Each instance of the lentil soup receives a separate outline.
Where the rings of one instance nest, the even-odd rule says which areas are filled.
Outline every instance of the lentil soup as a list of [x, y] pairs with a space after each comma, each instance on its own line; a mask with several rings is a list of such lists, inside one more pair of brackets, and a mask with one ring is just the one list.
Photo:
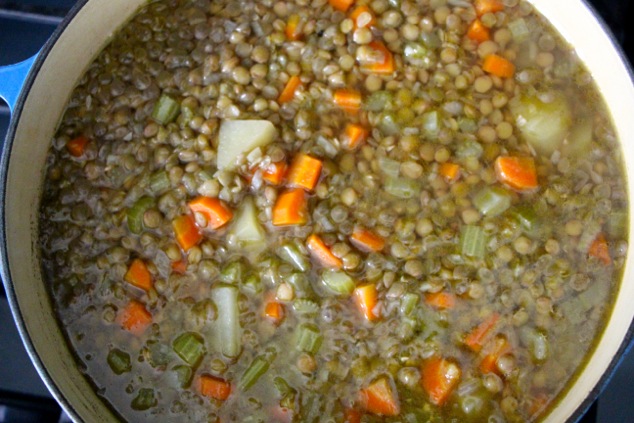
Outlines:
[[351, 422], [522, 422], [539, 420], [574, 381], [602, 330], [618, 288], [627, 249], [628, 206], [620, 146], [591, 77], [570, 48], [529, 3], [521, 0], [336, 0], [256, 1], [160, 0], [144, 6], [96, 58], [72, 94], [50, 150], [40, 220], [43, 271], [68, 341], [96, 391], [127, 421]]

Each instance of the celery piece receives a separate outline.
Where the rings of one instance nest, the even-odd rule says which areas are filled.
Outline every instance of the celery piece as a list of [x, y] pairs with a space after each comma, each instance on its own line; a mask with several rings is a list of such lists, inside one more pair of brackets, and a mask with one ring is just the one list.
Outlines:
[[472, 225], [464, 225], [461, 230], [460, 244], [461, 252], [463, 255], [476, 258], [484, 258], [486, 247], [486, 235], [483, 229], [478, 226]]
[[301, 252], [297, 245], [291, 242], [287, 242], [289, 243], [284, 244], [277, 249], [277, 255], [283, 260], [290, 264], [298, 270], [304, 272], [308, 271], [310, 268], [310, 262], [308, 258]]
[[239, 319], [238, 294], [238, 290], [235, 286], [223, 284], [217, 284], [212, 289], [211, 295], [213, 300], [217, 307], [218, 315], [215, 322], [215, 327], [217, 331], [221, 352], [226, 356], [232, 358], [238, 356], [241, 350], [241, 331]]
[[400, 310], [403, 315], [408, 316], [412, 314], [419, 300], [419, 295], [411, 293], [407, 293], [402, 297], [401, 302]]
[[381, 119], [377, 125], [377, 126], [381, 131], [384, 135], [389, 136], [397, 135], [401, 132], [401, 128], [397, 121], [395, 114], [391, 112], [387, 112], [382, 115]]
[[249, 293], [253, 294], [257, 294], [261, 292], [263, 288], [262, 289], [262, 285], [260, 277], [254, 274], [249, 276], [245, 279], [245, 280], [243, 284], [244, 289]]
[[498, 216], [504, 212], [511, 206], [512, 194], [503, 188], [496, 186], [486, 186], [476, 193], [473, 199], [473, 203], [478, 210], [484, 215], [490, 217]]
[[164, 125], [174, 121], [180, 112], [180, 105], [177, 101], [173, 99], [167, 94], [162, 94], [156, 103], [153, 110], [152, 114], [152, 118], [159, 123]]
[[526, 22], [522, 17], [517, 19], [513, 20], [508, 23], [508, 29], [510, 30], [514, 40], [519, 43], [527, 40], [530, 35], [530, 31]]
[[403, 199], [410, 199], [415, 198], [420, 195], [420, 191], [421, 187], [419, 181], [405, 178], [396, 178], [386, 177], [384, 185], [385, 191], [389, 194], [395, 197]]
[[131, 407], [135, 410], [142, 411], [147, 410], [157, 405], [157, 400], [155, 397], [154, 390], [149, 388], [141, 388], [138, 393], [136, 397], [132, 400]]
[[196, 366], [202, 358], [205, 352], [204, 342], [201, 336], [192, 332], [187, 332], [178, 336], [174, 341], [172, 346], [175, 352], [187, 363], [192, 366]]
[[322, 280], [328, 289], [337, 294], [344, 295], [348, 295], [352, 293], [355, 287], [355, 282], [346, 272], [340, 271], [330, 269], [326, 270], [322, 273]]
[[301, 298], [293, 301], [293, 309], [297, 314], [306, 315], [315, 314], [319, 312], [320, 308], [318, 304], [314, 301], [309, 299]]
[[170, 188], [170, 181], [167, 172], [163, 170], [164, 171], [159, 171], [154, 173], [150, 176], [149, 187], [153, 194], [158, 195], [163, 193]]
[[130, 358], [129, 354], [119, 349], [115, 348], [110, 350], [108, 354], [107, 359], [108, 364], [113, 372], [118, 375], [131, 371], [131, 365]]
[[388, 91], [377, 91], [368, 96], [367, 100], [365, 101], [364, 108], [369, 111], [375, 112], [379, 112], [390, 106], [392, 101], [393, 97], [392, 93]]
[[178, 365], [171, 369], [175, 374], [179, 384], [180, 388], [189, 388], [193, 374], [193, 371], [191, 367], [186, 365]]
[[322, 344], [323, 338], [317, 326], [307, 323], [305, 323], [299, 326], [297, 334], [297, 348], [301, 351], [307, 352], [314, 355], [318, 352]]
[[539, 218], [533, 207], [529, 205], [522, 205], [517, 207], [512, 210], [511, 215], [515, 218], [522, 228], [526, 233], [530, 234], [535, 232], [539, 225]]
[[226, 283], [234, 284], [240, 282], [246, 273], [245, 265], [239, 259], [230, 262], [222, 268], [219, 277], [220, 281]]
[[384, 156], [378, 156], [378, 166], [382, 173], [389, 177], [394, 178], [398, 178], [400, 173], [400, 162], [388, 158]]
[[145, 196], [137, 200], [132, 207], [128, 208], [126, 215], [127, 217], [127, 223], [129, 230], [133, 233], [138, 234], [142, 232], [144, 227], [143, 222], [143, 217], [145, 212], [149, 209], [155, 206], [155, 202], [153, 198]]
[[435, 139], [438, 135], [440, 131], [440, 119], [438, 111], [435, 110], [424, 113], [422, 116], [422, 123], [424, 134], [430, 138]]
[[256, 357], [245, 371], [242, 376], [238, 384], [238, 387], [240, 391], [244, 392], [248, 391], [269, 368], [270, 364], [269, 359], [262, 355]]

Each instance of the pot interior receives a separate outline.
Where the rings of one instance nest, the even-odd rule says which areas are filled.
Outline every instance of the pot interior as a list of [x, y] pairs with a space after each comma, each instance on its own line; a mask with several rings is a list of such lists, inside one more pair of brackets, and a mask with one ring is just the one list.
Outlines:
[[[57, 41], [46, 46], [27, 84], [28, 93], [18, 105], [7, 148], [3, 162], [6, 166], [4, 194], [4, 239], [6, 244], [4, 276], [12, 281], [8, 294], [29, 352], [49, 388], [74, 419], [88, 421], [110, 421], [118, 418], [94, 393], [93, 388], [77, 367], [74, 357], [67, 348], [63, 333], [58, 326], [42, 277], [38, 249], [38, 210], [47, 150], [70, 93], [83, 72], [115, 30], [123, 24], [145, 0], [111, 0], [107, 2], [89, 1], [76, 11], [76, 15], [59, 36]], [[556, 2], [549, 0], [531, 0], [537, 9], [548, 18], [564, 37], [573, 45], [595, 79], [611, 113], [624, 153], [627, 175], [634, 166], [634, 146], [629, 140], [634, 139], [634, 120], [628, 115], [634, 108], [634, 90], [629, 70], [614, 47], [613, 41], [605, 32], [590, 9], [580, 1]], [[580, 405], [606, 377], [606, 371], [616, 364], [616, 357], [624, 351], [624, 338], [629, 340], [634, 311], [628, 299], [634, 298], [634, 282], [631, 253], [629, 253], [621, 288], [606, 329], [596, 349], [588, 361], [586, 369], [547, 417], [546, 421], [559, 422], [571, 419]], [[633, 183], [627, 185], [629, 197], [633, 199]]]

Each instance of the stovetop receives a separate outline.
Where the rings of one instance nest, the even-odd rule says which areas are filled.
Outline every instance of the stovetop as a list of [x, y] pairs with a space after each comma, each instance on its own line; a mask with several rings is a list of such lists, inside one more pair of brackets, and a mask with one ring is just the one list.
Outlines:
[[[0, 423], [63, 422], [69, 421], [45, 387], [28, 358], [12, 320], [3, 288], [0, 283]], [[77, 0], [0, 0], [0, 66], [18, 62], [30, 57], [38, 51]], [[630, 401], [634, 380], [634, 351], [626, 357], [598, 400], [594, 403], [580, 423], [602, 422], [634, 422], [634, 401]], [[630, 24], [628, 18], [634, 10], [634, 3], [629, 0], [588, 0], [600, 14], [622, 47], [630, 62], [634, 64], [634, 25]], [[9, 122], [9, 110], [0, 100], [0, 140], [4, 140]]]

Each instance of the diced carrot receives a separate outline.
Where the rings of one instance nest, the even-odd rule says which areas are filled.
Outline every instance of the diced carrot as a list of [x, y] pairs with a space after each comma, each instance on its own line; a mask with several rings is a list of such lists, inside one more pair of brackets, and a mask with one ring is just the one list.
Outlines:
[[353, 293], [356, 303], [359, 309], [368, 321], [372, 321], [377, 319], [380, 317], [380, 313], [375, 310], [378, 300], [378, 293], [375, 284], [367, 284], [356, 287]]
[[467, 32], [467, 37], [474, 41], [480, 43], [491, 39], [490, 30], [485, 26], [483, 24], [480, 19], [476, 18], [470, 25]]
[[436, 308], [441, 309], [449, 309], [454, 307], [456, 303], [456, 298], [453, 294], [442, 291], [435, 293], [429, 293], [425, 295], [425, 302], [430, 305]]
[[606, 265], [611, 265], [612, 261], [609, 250], [609, 246], [604, 234], [600, 232], [590, 246], [588, 251], [588, 255], [595, 258], [599, 259], [602, 263]]
[[82, 135], [72, 139], [67, 142], [66, 147], [69, 153], [74, 157], [80, 157], [84, 154], [86, 147], [89, 142], [88, 138]]
[[329, 0], [329, 4], [335, 9], [339, 11], [346, 12], [354, 2], [354, 0]]
[[152, 324], [152, 315], [148, 312], [143, 304], [135, 300], [131, 300], [124, 309], [123, 308], [117, 317], [118, 323], [126, 330], [135, 335], [139, 336]]
[[298, 76], [294, 75], [290, 77], [281, 93], [278, 98], [278, 103], [281, 104], [289, 102], [293, 99], [298, 88], [302, 85], [301, 80]]
[[395, 63], [393, 55], [382, 42], [376, 40], [369, 43], [368, 45], [380, 59], [372, 63], [361, 63], [361, 69], [363, 70], [379, 74], [392, 74], [395, 70]]
[[514, 75], [515, 69], [515, 65], [511, 62], [503, 57], [496, 54], [491, 54], [486, 56], [483, 63], [482, 69], [486, 72], [501, 78], [510, 78]]
[[359, 91], [347, 89], [337, 89], [334, 93], [333, 99], [334, 103], [343, 109], [347, 112], [352, 114], [356, 113], [360, 110], [362, 101], [361, 93]]
[[385, 240], [380, 236], [360, 226], [356, 226], [350, 238], [351, 242], [358, 248], [363, 251], [368, 252], [378, 252], [382, 250], [385, 246]]
[[366, 5], [362, 5], [357, 7], [350, 13], [349, 17], [353, 22], [355, 30], [357, 28], [367, 27], [375, 25], [376, 21], [374, 14], [370, 8]]
[[460, 380], [461, 374], [460, 367], [452, 361], [437, 356], [430, 359], [424, 363], [421, 369], [421, 385], [429, 396], [431, 402], [437, 406], [441, 406], [445, 403]]
[[192, 212], [202, 214], [207, 222], [207, 228], [214, 230], [223, 226], [233, 218], [233, 213], [229, 207], [222, 201], [216, 198], [200, 196], [192, 200], [188, 205]]
[[440, 165], [439, 170], [439, 174], [445, 178], [448, 182], [452, 182], [456, 181], [459, 177], [460, 173], [460, 165], [453, 163], [449, 162], [445, 162]]
[[477, 326], [471, 330], [464, 340], [464, 344], [468, 347], [475, 352], [479, 352], [482, 348], [488, 336], [497, 323], [500, 317], [498, 313], [492, 313], [487, 319], [482, 322]]
[[510, 351], [510, 345], [505, 337], [501, 336], [497, 336], [493, 341], [491, 346], [488, 352], [483, 359], [480, 364], [480, 371], [485, 374], [488, 373], [494, 373], [501, 374], [497, 366], [497, 362], [500, 357]]
[[352, 408], [346, 408], [344, 411], [344, 419], [343, 423], [361, 423], [361, 419], [363, 415], [362, 412], [356, 409]]
[[381, 377], [373, 382], [366, 388], [360, 390], [361, 402], [365, 407], [366, 410], [374, 414], [389, 416], [397, 416], [400, 412], [400, 406], [396, 391], [387, 378], [388, 377]]
[[474, 6], [477, 14], [479, 17], [487, 13], [493, 13], [498, 12], [504, 10], [504, 6], [502, 2], [498, 0], [475, 0]]
[[310, 191], [314, 189], [319, 179], [323, 165], [322, 161], [306, 154], [301, 153], [296, 155], [290, 166], [288, 173], [288, 186], [297, 187]]
[[333, 268], [342, 269], [343, 263], [341, 259], [334, 255], [330, 249], [318, 235], [313, 234], [309, 236], [307, 242], [307, 246], [312, 256], [323, 266]]
[[300, 188], [294, 188], [282, 192], [278, 197], [272, 212], [272, 222], [275, 226], [298, 225], [302, 225], [306, 223], [308, 219], [307, 200], [306, 195], [304, 190]]
[[263, 179], [273, 185], [280, 185], [284, 179], [287, 173], [288, 167], [287, 163], [282, 161], [283, 162], [277, 162], [271, 163], [263, 169], [262, 176]]
[[152, 277], [145, 262], [139, 258], [135, 258], [131, 263], [124, 277], [125, 281], [147, 292], [153, 287]]
[[281, 303], [274, 301], [270, 301], [265, 304], [264, 315], [273, 321], [276, 325], [280, 323], [284, 318], [284, 307]]
[[497, 180], [519, 191], [532, 190], [538, 187], [537, 174], [535, 163], [533, 157], [505, 156], [499, 156], [495, 162], [495, 168]]
[[295, 41], [299, 40], [303, 37], [303, 33], [301, 32], [300, 25], [301, 20], [299, 15], [293, 13], [288, 19], [285, 29], [285, 34], [288, 40]]
[[193, 217], [190, 215], [182, 215], [172, 220], [172, 225], [177, 242], [184, 251], [188, 251], [192, 247], [197, 244], [202, 240], [202, 235], [197, 227]]
[[341, 140], [343, 147], [349, 150], [353, 150], [365, 142], [369, 134], [368, 130], [361, 125], [352, 123], [348, 123], [345, 128]]
[[198, 386], [199, 392], [204, 396], [218, 400], [224, 401], [228, 398], [231, 393], [231, 384], [223, 379], [213, 376], [204, 374], [200, 376]]
[[181, 260], [171, 262], [171, 266], [172, 270], [177, 273], [182, 274], [186, 273], [188, 264], [187, 260], [183, 258], [179, 259]]

